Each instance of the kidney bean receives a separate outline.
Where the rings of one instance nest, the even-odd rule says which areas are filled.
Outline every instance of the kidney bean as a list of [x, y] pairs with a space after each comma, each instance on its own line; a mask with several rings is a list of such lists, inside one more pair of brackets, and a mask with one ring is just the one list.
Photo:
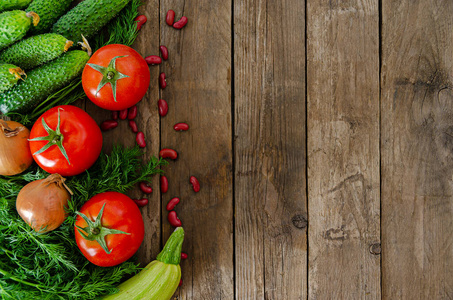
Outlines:
[[160, 73], [159, 78], [159, 85], [161, 89], [165, 89], [167, 85], [166, 78], [166, 77], [165, 73], [161, 72], [163, 73]]
[[140, 190], [144, 193], [147, 194], [153, 193], [152, 192], [152, 188], [145, 183], [147, 182], [141, 182], [139, 185]]
[[137, 106], [135, 105], [131, 107], [128, 110], [127, 118], [130, 120], [132, 120], [136, 118], [137, 114]]
[[160, 50], [163, 60], [167, 60], [168, 58], [168, 50], [166, 46], [162, 45], [158, 48], [160, 48]]
[[149, 199], [144, 198], [142, 199], [133, 199], [133, 200], [137, 205], [138, 207], [142, 207], [147, 205], [149, 201], [147, 200]]
[[140, 15], [138, 16], [133, 20], [137, 22], [137, 31], [139, 31], [141, 29], [142, 25], [146, 23], [147, 21], [147, 17], [144, 15]]
[[165, 148], [160, 150], [159, 155], [160, 157], [165, 158], [176, 159], [178, 155], [176, 151], [172, 149], [169, 148]]
[[183, 260], [188, 258], [188, 255], [186, 253], [182, 252], [181, 253], [181, 259], [183, 259]]
[[146, 61], [148, 65], [156, 65], [161, 64], [162, 60], [159, 56], [154, 55], [150, 55], [150, 56], [145, 57], [145, 61]]
[[128, 109], [124, 109], [120, 111], [119, 112], [119, 119], [121, 120], [125, 120], [127, 117], [128, 113]]
[[117, 120], [118, 118], [118, 111], [112, 111], [112, 118], [113, 120]]
[[158, 104], [159, 115], [163, 117], [166, 116], [166, 115], [168, 111], [168, 105], [166, 101], [162, 99], [159, 99]]
[[146, 147], [146, 143], [145, 139], [144, 134], [143, 132], [138, 132], [136, 135], [136, 141], [139, 147], [143, 148]]
[[200, 188], [200, 186], [199, 182], [196, 177], [192, 176], [191, 176], [189, 180], [193, 187], [193, 189], [195, 192], [199, 192]]
[[174, 227], [180, 227], [182, 224], [181, 220], [177, 217], [177, 215], [175, 211], [170, 211], [168, 215], [168, 220], [171, 226], [172, 225]]
[[129, 127], [131, 128], [133, 133], [138, 133], [138, 128], [136, 122], [133, 120], [129, 120], [128, 123], [129, 123]]
[[188, 21], [187, 17], [183, 16], [180, 20], [173, 24], [173, 27], [176, 29], [181, 29], [186, 25]]
[[162, 175], [160, 178], [160, 189], [161, 193], [166, 193], [168, 190], [168, 180], [166, 176]]
[[166, 23], [170, 26], [172, 26], [174, 22], [175, 14], [176, 13], [172, 10], [168, 10], [167, 14], [166, 15]]
[[168, 203], [166, 207], [167, 211], [170, 211], [174, 209], [176, 205], [180, 202], [180, 199], [176, 197], [174, 198], [172, 198]]
[[180, 282], [178, 286], [182, 286], [183, 282], [181, 278], [180, 281]]
[[118, 126], [118, 122], [114, 120], [107, 120], [102, 122], [100, 128], [102, 129], [100, 130], [107, 131], [116, 128]]
[[179, 123], [175, 124], [173, 128], [175, 129], [173, 130], [180, 131], [187, 131], [189, 129], [189, 125], [185, 123]]

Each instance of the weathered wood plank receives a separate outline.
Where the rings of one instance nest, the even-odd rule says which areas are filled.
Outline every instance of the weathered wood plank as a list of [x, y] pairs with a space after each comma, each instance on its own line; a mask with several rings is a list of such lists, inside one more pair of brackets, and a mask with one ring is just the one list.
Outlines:
[[453, 295], [453, 205], [453, 189], [452, 185], [453, 165], [452, 155], [453, 85], [452, 81], [453, 71], [453, 3], [449, 1], [386, 1], [382, 1], [382, 74], [381, 78], [382, 158], [382, 248], [383, 296], [387, 299], [451, 299]]
[[[180, 157], [165, 168], [169, 183], [169, 191], [162, 195], [163, 241], [165, 241], [173, 229], [168, 223], [165, 206], [172, 197], [180, 197], [181, 201], [176, 210], [187, 235], [182, 250], [188, 253], [189, 259], [181, 262], [183, 286], [175, 293], [177, 299], [234, 299], [233, 228], [232, 159], [231, 64], [231, 1], [215, 0], [203, 0], [189, 1], [176, 0], [172, 1], [160, 1], [161, 43], [167, 46], [169, 51], [169, 59], [159, 67], [167, 76], [167, 88], [161, 91], [161, 97], [167, 101], [169, 106], [169, 114], [161, 119], [161, 148], [169, 147], [178, 151]], [[183, 15], [189, 19], [187, 26], [181, 30], [177, 30], [165, 24], [165, 15], [170, 8], [176, 12], [176, 22]], [[201, 190], [197, 194], [193, 191], [189, 181], [191, 174], [200, 180]], [[186, 132], [176, 132], [172, 126], [179, 122], [187, 122], [191, 128]]]
[[305, 299], [307, 295], [307, 238], [306, 234], [307, 216], [306, 202], [305, 117], [305, 1], [286, 0], [277, 1], [247, 0], [234, 2], [234, 69], [235, 169], [235, 201], [236, 299]]
[[380, 299], [380, 257], [370, 253], [370, 245], [380, 241], [379, 122], [379, 16], [378, 1], [349, 0], [345, 1], [321, 1], [307, 0], [307, 32], [308, 148], [309, 274], [309, 299]]
[[[147, 197], [149, 200], [149, 204], [141, 209], [145, 225], [145, 234], [144, 241], [137, 254], [140, 263], [144, 265], [148, 263], [156, 257], [160, 250], [161, 232], [160, 227], [161, 219], [161, 204], [159, 188], [159, 177], [155, 176], [152, 184], [153, 192], [151, 195], [145, 195], [137, 188], [127, 194], [131, 197], [136, 199]], [[155, 108], [155, 104], [159, 96], [159, 90], [156, 83], [159, 73], [158, 69], [154, 68], [150, 68], [151, 74], [151, 83], [148, 91], [144, 98], [137, 104], [138, 108], [138, 115], [136, 119], [139, 130], [144, 132], [147, 146], [143, 151], [143, 160], [146, 161], [152, 156], [158, 156], [159, 148], [159, 116]], [[156, 8], [159, 4], [159, 0], [148, 0], [140, 7], [139, 12], [147, 16], [148, 22], [142, 26], [136, 41], [132, 47], [144, 56], [151, 55], [151, 51], [158, 51], [159, 43], [159, 12]], [[103, 151], [110, 152], [113, 146], [119, 144], [131, 147], [135, 145], [135, 135], [130, 128], [127, 120], [119, 120], [119, 126], [113, 130], [103, 133], [104, 142], [103, 147]], [[111, 118], [111, 112], [97, 107], [90, 101], [86, 99], [86, 110], [99, 124], [103, 121]]]

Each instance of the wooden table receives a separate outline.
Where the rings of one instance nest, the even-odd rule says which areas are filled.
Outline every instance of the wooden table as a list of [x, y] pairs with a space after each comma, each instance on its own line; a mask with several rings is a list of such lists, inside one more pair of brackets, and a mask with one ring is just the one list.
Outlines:
[[[166, 203], [173, 197], [180, 196], [181, 202], [176, 209], [186, 233], [183, 249], [190, 257], [181, 263], [183, 284], [177, 291], [175, 299], [393, 299], [447, 299], [453, 297], [453, 82], [453, 2], [422, 0], [379, 1], [245, 0], [148, 0], [141, 10], [148, 18], [134, 46], [143, 56], [158, 54], [161, 43], [169, 47], [170, 59], [159, 66], [151, 67], [151, 87], [139, 106], [138, 123], [146, 138], [145, 159], [157, 154], [160, 148], [169, 147], [178, 150], [179, 158], [164, 168], [170, 183], [168, 193], [160, 194], [156, 176], [150, 203], [143, 211], [146, 227], [145, 241], [139, 253], [140, 261], [146, 264], [156, 256], [172, 230], [167, 221]], [[133, 145], [136, 140], [125, 121], [118, 128], [104, 135], [107, 150], [115, 143]], [[180, 32], [165, 24], [165, 16], [168, 9], [175, 10], [177, 18], [186, 15], [190, 23]], [[86, 108], [99, 122], [109, 118], [110, 114], [86, 102]], [[161, 119], [157, 111], [157, 100], [168, 100], [169, 114]], [[191, 174], [199, 178], [202, 190], [195, 194], [188, 182]], [[160, 71], [167, 74], [167, 89], [159, 90], [157, 83]], [[190, 126], [189, 132], [174, 132], [173, 124], [186, 121]], [[142, 197], [137, 190], [131, 196]]]

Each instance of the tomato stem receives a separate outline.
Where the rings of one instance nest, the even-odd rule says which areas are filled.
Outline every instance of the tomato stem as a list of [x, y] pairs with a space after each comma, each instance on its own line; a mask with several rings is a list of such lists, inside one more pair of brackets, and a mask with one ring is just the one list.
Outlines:
[[103, 249], [108, 255], [112, 252], [108, 248], [105, 239], [106, 236], [110, 234], [125, 234], [130, 235], [130, 233], [114, 229], [111, 229], [103, 226], [101, 221], [105, 206], [106, 206], [107, 202], [106, 201], [103, 205], [94, 222], [84, 214], [80, 212], [76, 212], [79, 216], [83, 218], [87, 224], [87, 226], [83, 228], [79, 226], [75, 225], [76, 228], [82, 237], [90, 241], [96, 241]]

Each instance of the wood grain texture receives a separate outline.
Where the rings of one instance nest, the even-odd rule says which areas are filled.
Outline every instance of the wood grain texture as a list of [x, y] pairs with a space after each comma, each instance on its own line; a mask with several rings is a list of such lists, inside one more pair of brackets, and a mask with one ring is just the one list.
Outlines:
[[[162, 195], [163, 214], [163, 242], [173, 232], [167, 220], [166, 205], [171, 198], [180, 196], [181, 202], [175, 209], [181, 221], [186, 234], [183, 251], [187, 253], [189, 258], [181, 262], [183, 286], [176, 292], [176, 299], [233, 299], [234, 295], [232, 162], [231, 62], [231, 1], [207, 0], [185, 1], [160, 1], [161, 42], [169, 49], [169, 59], [160, 66], [160, 70], [167, 74], [167, 88], [161, 91], [161, 97], [167, 101], [169, 106], [168, 116], [161, 118], [161, 148], [172, 148], [179, 152], [178, 159], [165, 168], [169, 183], [169, 191]], [[182, 16], [188, 17], [188, 25], [181, 30], [177, 30], [165, 24], [165, 15], [170, 8], [176, 12], [176, 22]], [[197, 177], [202, 189], [195, 194], [188, 180], [192, 175]], [[176, 132], [172, 126], [179, 122], [187, 122], [191, 128], [185, 132]]]
[[[145, 236], [142, 245], [137, 254], [139, 262], [143, 265], [145, 265], [155, 258], [160, 251], [161, 233], [160, 227], [161, 219], [161, 204], [159, 188], [159, 177], [155, 176], [152, 183], [153, 193], [149, 195], [143, 194], [138, 187], [127, 194], [132, 198], [149, 198], [149, 204], [141, 209], [142, 214], [145, 226]], [[155, 104], [159, 96], [159, 91], [157, 83], [159, 72], [157, 68], [150, 67], [151, 79], [149, 90], [142, 100], [137, 104], [138, 110], [138, 115], [136, 119], [139, 130], [144, 132], [147, 145], [143, 150], [143, 161], [145, 162], [149, 160], [151, 156], [158, 156], [160, 143], [159, 128], [159, 116], [157, 112]], [[143, 56], [155, 54], [159, 46], [159, 12], [156, 8], [159, 4], [159, 0], [148, 0], [139, 9], [139, 13], [147, 16], [148, 21], [141, 29], [133, 46], [136, 51]], [[128, 120], [119, 120], [119, 126], [111, 131], [103, 132], [103, 150], [108, 154], [114, 145], [120, 144], [128, 147], [132, 147], [136, 145], [135, 136], [128, 125]], [[86, 99], [86, 110], [99, 124], [103, 121], [111, 118], [111, 112], [100, 108], [96, 106], [90, 101]]]
[[380, 219], [379, 130], [379, 18], [378, 1], [321, 1], [307, 0], [307, 72], [308, 160], [309, 264], [308, 272], [309, 299], [380, 299], [380, 257], [370, 253], [370, 245], [380, 242]]
[[453, 295], [453, 180], [453, 128], [452, 124], [453, 116], [453, 56], [453, 3], [449, 1], [382, 1], [382, 74], [381, 78], [382, 154], [382, 248], [383, 296], [387, 299], [451, 299]]
[[236, 299], [305, 299], [307, 295], [307, 240], [306, 236], [307, 218], [306, 200], [305, 119], [305, 36], [304, 1], [274, 1], [249, 0], [234, 2], [234, 53], [235, 173], [235, 197]]

